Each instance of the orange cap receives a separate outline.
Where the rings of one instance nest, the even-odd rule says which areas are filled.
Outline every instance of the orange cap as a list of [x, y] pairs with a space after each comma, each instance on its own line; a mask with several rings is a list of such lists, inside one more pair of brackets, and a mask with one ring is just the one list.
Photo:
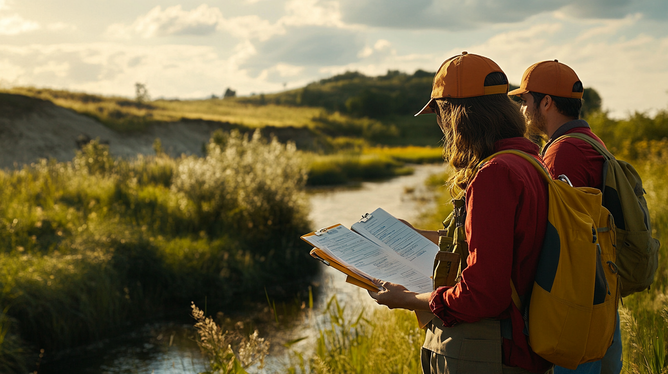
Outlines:
[[580, 81], [575, 71], [568, 66], [555, 60], [551, 61], [543, 61], [532, 65], [524, 72], [520, 87], [508, 93], [509, 96], [519, 95], [530, 92], [540, 93], [560, 97], [581, 99], [584, 92], [573, 92], [573, 87], [575, 83]]
[[484, 81], [488, 74], [495, 72], [500, 72], [505, 74], [499, 66], [489, 58], [478, 55], [468, 53], [465, 51], [460, 55], [455, 56], [448, 59], [441, 65], [434, 78], [431, 98], [427, 104], [415, 116], [427, 113], [434, 113], [430, 105], [435, 99], [452, 98], [465, 98], [496, 94], [503, 94], [508, 92], [508, 84], [497, 85], [493, 86], [485, 86]]

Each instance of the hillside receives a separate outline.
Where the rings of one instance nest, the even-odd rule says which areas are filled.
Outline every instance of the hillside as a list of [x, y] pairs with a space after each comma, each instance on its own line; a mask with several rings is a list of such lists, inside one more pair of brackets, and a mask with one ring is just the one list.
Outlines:
[[[263, 95], [255, 95], [248, 97], [240, 98], [241, 101], [258, 105], [277, 104], [304, 107], [321, 107], [331, 111], [336, 111], [357, 117], [366, 117], [382, 119], [392, 116], [410, 116], [415, 113], [429, 100], [433, 78], [435, 73], [418, 70], [412, 74], [408, 74], [394, 70], [388, 70], [385, 76], [367, 76], [358, 72], [348, 72], [308, 84], [304, 87], [273, 94]], [[583, 108], [581, 113], [583, 117], [601, 108], [601, 97], [594, 88], [585, 88]], [[510, 83], [510, 90], [519, 87]]]
[[[370, 77], [357, 72], [349, 72], [311, 83], [301, 88], [274, 94], [194, 100], [135, 100], [59, 90], [19, 87], [0, 92], [0, 109], [4, 115], [0, 119], [0, 168], [11, 168], [43, 158], [53, 158], [59, 161], [71, 160], [75, 153], [77, 140], [96, 139], [109, 144], [113, 156], [132, 157], [138, 154], [153, 154], [153, 143], [159, 138], [163, 150], [174, 158], [184, 154], [200, 154], [213, 131], [236, 129], [247, 133], [259, 128], [265, 136], [276, 135], [281, 142], [294, 141], [300, 149], [323, 153], [329, 153], [352, 147], [369, 146], [439, 146], [440, 132], [432, 116], [413, 117], [414, 113], [428, 100], [433, 74], [419, 70], [411, 75], [397, 71], [388, 71], [385, 76]], [[594, 89], [586, 88], [584, 114], [600, 109], [600, 98]]]
[[[202, 154], [203, 146], [209, 139], [213, 131], [218, 129], [229, 130], [233, 128], [249, 131], [251, 130], [228, 122], [210, 121], [184, 118], [173, 122], [149, 123], [139, 131], [118, 131], [91, 117], [54, 104], [49, 101], [21, 95], [2, 93], [0, 97], [0, 112], [5, 114], [0, 118], [0, 168], [12, 168], [34, 162], [41, 158], [52, 158], [58, 161], [69, 161], [74, 157], [78, 142], [87, 139], [97, 139], [109, 145], [112, 155], [122, 157], [133, 157], [139, 154], [154, 154], [153, 145], [156, 139], [160, 139], [163, 150], [174, 157], [184, 154]], [[291, 126], [283, 127], [267, 126], [262, 129], [264, 134], [275, 134], [281, 141], [296, 140], [302, 143], [312, 142], [313, 136], [308, 129], [299, 129]]]

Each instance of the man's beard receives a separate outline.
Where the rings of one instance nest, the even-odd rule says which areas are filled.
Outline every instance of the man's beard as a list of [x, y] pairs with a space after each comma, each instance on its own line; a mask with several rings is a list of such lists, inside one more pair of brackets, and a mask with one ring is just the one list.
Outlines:
[[545, 143], [547, 139], [547, 135], [546, 122], [545, 118], [539, 111], [533, 111], [528, 118], [525, 114], [525, 119], [527, 126], [527, 137], [533, 142], [541, 146]]

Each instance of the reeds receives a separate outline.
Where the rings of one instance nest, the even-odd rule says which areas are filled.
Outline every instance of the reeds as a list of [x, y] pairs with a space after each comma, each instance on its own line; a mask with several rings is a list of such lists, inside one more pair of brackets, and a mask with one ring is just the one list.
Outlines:
[[204, 355], [208, 360], [212, 374], [235, 374], [246, 373], [246, 369], [257, 364], [257, 369], [262, 369], [264, 365], [264, 360], [269, 351], [270, 343], [263, 338], [260, 338], [257, 330], [247, 336], [241, 332], [240, 326], [234, 330], [225, 330], [211, 318], [207, 316], [192, 302], [192, 315], [196, 322], [194, 326], [197, 332], [197, 344]]
[[370, 310], [363, 309], [349, 310], [347, 306], [340, 305], [335, 294], [330, 298], [321, 317], [309, 319], [313, 329], [319, 331], [314, 345], [300, 351], [288, 346], [290, 350], [290, 363], [280, 372], [293, 373], [333, 374], [362, 373], [420, 373], [420, 351], [424, 338], [424, 331], [419, 328], [414, 313], [404, 310], [390, 310], [384, 307], [375, 307]]

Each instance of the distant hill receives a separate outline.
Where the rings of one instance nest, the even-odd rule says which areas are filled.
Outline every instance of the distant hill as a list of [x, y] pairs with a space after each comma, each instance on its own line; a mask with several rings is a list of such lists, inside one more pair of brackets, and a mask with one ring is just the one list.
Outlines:
[[321, 107], [331, 111], [337, 111], [362, 117], [380, 118], [389, 115], [410, 115], [418, 111], [429, 99], [434, 74], [420, 70], [411, 75], [397, 71], [390, 70], [385, 76], [370, 77], [358, 72], [349, 72], [311, 83], [304, 87], [275, 94], [251, 96], [241, 99], [245, 102], [252, 103], [257, 105], [268, 104]]
[[[240, 101], [257, 105], [275, 104], [280, 105], [321, 107], [331, 111], [336, 111], [358, 117], [367, 117], [380, 119], [395, 115], [405, 116], [414, 114], [429, 101], [433, 79], [435, 73], [418, 70], [412, 75], [395, 70], [389, 70], [385, 76], [367, 76], [358, 72], [348, 72], [308, 84], [304, 87], [273, 94], [262, 94], [239, 98]], [[586, 88], [584, 96], [583, 116], [601, 108], [601, 98], [594, 88]], [[510, 90], [519, 87], [511, 84]]]

